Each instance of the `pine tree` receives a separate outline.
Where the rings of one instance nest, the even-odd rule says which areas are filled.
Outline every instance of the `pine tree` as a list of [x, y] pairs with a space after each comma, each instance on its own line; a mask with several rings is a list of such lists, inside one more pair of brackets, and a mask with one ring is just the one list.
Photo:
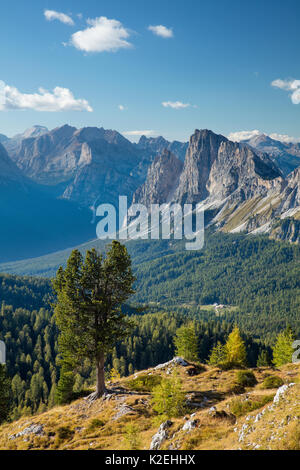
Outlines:
[[211, 354], [208, 361], [209, 365], [216, 366], [224, 364], [226, 361], [226, 353], [225, 346], [220, 343], [222, 342], [219, 341], [216, 346], [212, 349]]
[[182, 357], [188, 361], [198, 361], [198, 340], [195, 329], [195, 324], [192, 322], [187, 325], [183, 325], [176, 331], [176, 335], [174, 339], [174, 342], [176, 350], [176, 355]]
[[0, 424], [8, 419], [10, 413], [11, 407], [11, 382], [7, 375], [6, 369], [6, 365], [0, 364]]
[[132, 273], [131, 261], [126, 248], [117, 241], [113, 241], [109, 248], [105, 258], [94, 249], [86, 252], [85, 261], [78, 250], [73, 251], [67, 263], [66, 269], [60, 268], [53, 283], [54, 289], [57, 295], [57, 302], [55, 306], [55, 319], [60, 331], [59, 340], [59, 351], [62, 362], [74, 370], [76, 366], [81, 365], [86, 357], [94, 362], [97, 372], [97, 380], [96, 391], [92, 398], [100, 397], [105, 391], [105, 380], [104, 367], [106, 356], [113, 348], [116, 342], [126, 337], [129, 333], [132, 324], [121, 311], [122, 304], [126, 301], [133, 292], [132, 285], [135, 279]]
[[247, 366], [247, 360], [246, 349], [245, 344], [241, 337], [240, 332], [238, 327], [236, 326], [230, 334], [226, 343], [225, 346], [226, 362], [233, 365], [243, 366]]
[[278, 335], [276, 343], [273, 349], [273, 363], [277, 368], [285, 364], [292, 362], [292, 357], [294, 350], [292, 346], [295, 339], [293, 332], [289, 326], [285, 331], [282, 332]]
[[258, 357], [257, 363], [257, 367], [267, 367], [271, 365], [271, 360], [269, 355], [267, 351], [266, 350], [262, 350]]

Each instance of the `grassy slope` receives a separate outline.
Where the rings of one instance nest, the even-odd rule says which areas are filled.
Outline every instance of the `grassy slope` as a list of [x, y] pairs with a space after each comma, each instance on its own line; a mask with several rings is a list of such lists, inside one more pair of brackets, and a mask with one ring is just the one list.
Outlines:
[[[265, 390], [261, 384], [267, 375], [278, 375], [286, 383], [294, 382], [299, 376], [300, 366], [291, 364], [276, 370], [266, 369], [253, 369], [258, 385], [239, 391], [236, 382], [237, 370], [223, 371], [217, 368], [205, 366], [200, 374], [192, 377], [188, 376], [185, 367], [175, 366], [182, 380], [185, 391], [194, 404], [202, 400], [206, 396], [208, 400], [203, 408], [191, 407], [184, 416], [173, 418], [168, 438], [164, 443], [161, 449], [252, 449], [259, 443], [261, 449], [300, 449], [300, 401], [299, 397], [300, 385], [291, 388], [285, 397], [273, 409], [266, 412], [259, 422], [254, 423], [255, 416], [272, 402], [277, 389]], [[131, 449], [135, 447], [141, 449], [149, 449], [152, 436], [156, 433], [161, 421], [153, 410], [151, 402], [151, 393], [134, 391], [132, 387], [128, 388], [134, 377], [130, 377], [113, 384], [114, 387], [123, 387], [123, 393], [111, 396], [109, 400], [99, 400], [91, 404], [82, 399], [64, 407], [57, 407], [45, 413], [31, 417], [25, 417], [14, 423], [2, 425], [0, 429], [0, 449], [70, 449], [97, 449], [102, 450]], [[31, 435], [9, 438], [32, 424], [42, 424], [44, 434], [40, 436]], [[181, 429], [192, 412], [197, 414], [193, 418], [197, 420], [196, 428], [189, 432]], [[130, 413], [116, 419], [116, 414], [125, 403], [131, 408]], [[137, 374], [166, 375], [166, 369], [158, 371], [149, 370]], [[239, 441], [239, 434], [244, 424], [248, 426], [246, 435], [243, 441]], [[222, 412], [223, 416], [212, 416], [209, 410], [212, 405], [216, 406], [218, 412]], [[128, 424], [135, 428], [135, 437], [130, 439]], [[253, 410], [249, 411], [249, 401]]]

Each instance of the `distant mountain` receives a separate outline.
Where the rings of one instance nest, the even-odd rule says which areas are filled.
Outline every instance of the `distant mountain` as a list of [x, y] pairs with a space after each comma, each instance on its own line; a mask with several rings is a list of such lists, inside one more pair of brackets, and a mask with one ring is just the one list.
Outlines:
[[4, 140], [2, 142], [7, 150], [9, 154], [13, 154], [19, 151], [20, 147], [21, 144], [24, 139], [31, 138], [35, 138], [40, 136], [49, 131], [48, 130], [47, 128], [43, 126], [36, 125], [24, 131], [24, 133], [18, 134], [11, 138], [7, 138]]
[[115, 130], [107, 130], [103, 128], [89, 127], [78, 129], [65, 125], [50, 131], [38, 125], [5, 143], [11, 158], [24, 173], [28, 177], [39, 184], [45, 185], [55, 196], [74, 201], [81, 206], [92, 207], [101, 202], [117, 203], [119, 195], [127, 195], [131, 202], [133, 193], [145, 180], [149, 167], [155, 158], [167, 148], [180, 159], [184, 160], [187, 144], [176, 142], [169, 142], [161, 137], [153, 139], [141, 138], [138, 144], [132, 143]]
[[212, 201], [222, 201], [229, 197], [234, 200], [240, 202], [257, 194], [265, 193], [276, 179], [282, 177], [278, 167], [266, 156], [259, 156], [247, 146], [229, 141], [224, 136], [215, 134], [208, 130], [196, 130], [190, 141], [183, 170], [175, 198], [182, 202], [198, 202], [208, 198]]
[[300, 166], [300, 144], [291, 143], [287, 143], [275, 140], [264, 134], [260, 134], [253, 137], [247, 140], [241, 141], [243, 142], [260, 152], [267, 153], [276, 163], [279, 167], [285, 176], [286, 176], [298, 167]]
[[0, 217], [2, 222], [0, 232], [0, 260], [3, 261], [23, 259], [28, 257], [37, 256], [83, 242], [95, 237], [95, 226], [91, 225], [92, 213], [87, 209], [81, 209], [75, 204], [65, 200], [57, 199], [47, 192], [44, 187], [37, 184], [25, 176], [22, 172], [9, 157], [4, 147], [0, 144]]
[[116, 202], [118, 195], [126, 195], [131, 198], [133, 193], [145, 178], [150, 161], [146, 152], [142, 151], [116, 131], [93, 127], [77, 129], [68, 125], [60, 127], [36, 137], [24, 138], [16, 152], [10, 146], [10, 155], [13, 160], [24, 173], [38, 183], [54, 188], [56, 195], [74, 201], [83, 206], [91, 206], [98, 202]]
[[[259, 156], [246, 145], [231, 142], [225, 137], [208, 130], [196, 130], [191, 137], [184, 164], [180, 173], [172, 181], [176, 186], [172, 199], [176, 202], [185, 203], [200, 202], [207, 199], [212, 202], [223, 202], [227, 197], [237, 202], [241, 202], [255, 195], [266, 193], [273, 184], [278, 184], [282, 178], [281, 172], [268, 156]], [[164, 166], [160, 165], [160, 170], [155, 178], [156, 184], [161, 184], [159, 180], [165, 179], [165, 174], [171, 171], [174, 166], [174, 159], [167, 158], [156, 161], [160, 164], [163, 160]], [[148, 186], [148, 195], [151, 190], [150, 181], [153, 181], [156, 169], [153, 164], [148, 172], [147, 179], [143, 187]], [[159, 203], [166, 202], [164, 198], [164, 192], [160, 191]], [[151, 191], [155, 191], [154, 186]]]
[[[25, 242], [17, 253], [7, 250], [5, 259], [19, 259], [26, 256], [32, 257], [83, 242], [95, 237], [95, 227], [89, 222], [95, 219], [89, 209], [95, 209], [99, 203], [111, 203], [117, 205], [119, 195], [127, 195], [130, 202], [134, 193], [145, 180], [149, 168], [156, 157], [159, 148], [172, 147], [178, 150], [182, 158], [185, 144], [168, 142], [156, 141], [156, 151], [153, 150], [154, 141], [138, 145], [132, 143], [115, 130], [93, 127], [78, 129], [67, 124], [49, 131], [46, 127], [36, 126], [3, 142], [10, 157], [5, 153], [0, 171], [0, 181], [3, 180], [1, 191], [2, 197], [2, 211], [5, 206], [10, 208], [10, 221], [0, 234], [0, 238], [7, 240], [8, 246], [13, 247], [13, 243], [17, 243], [15, 226], [17, 218], [22, 227]], [[15, 184], [4, 190], [4, 182], [14, 178]], [[42, 206], [47, 207], [47, 221], [41, 213]], [[36, 237], [39, 230], [43, 234], [38, 242]], [[19, 204], [23, 205], [22, 215], [18, 215], [20, 210]], [[42, 231], [47, 228], [48, 236]], [[59, 218], [65, 210], [65, 217]], [[9, 171], [12, 177], [6, 178]], [[43, 223], [44, 229], [39, 229]], [[12, 231], [15, 235], [10, 238]], [[0, 249], [0, 262], [2, 253]], [[182, 168], [180, 160], [178, 164]], [[58, 226], [64, 228], [59, 230]]]
[[144, 150], [150, 155], [158, 155], [162, 153], [166, 149], [173, 153], [174, 155], [182, 161], [184, 161], [187, 148], [188, 148], [188, 142], [183, 143], [178, 141], [169, 142], [161, 136], [148, 138], [142, 135], [137, 145], [138, 148]]

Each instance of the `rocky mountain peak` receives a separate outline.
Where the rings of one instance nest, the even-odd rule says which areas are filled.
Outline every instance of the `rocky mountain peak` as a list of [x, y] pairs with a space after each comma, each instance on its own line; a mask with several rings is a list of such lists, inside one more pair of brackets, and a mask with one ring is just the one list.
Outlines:
[[155, 137], [147, 137], [144, 135], [140, 137], [138, 144], [138, 146], [142, 148], [146, 148], [150, 146], [156, 145], [157, 146], [164, 146], [167, 148], [170, 142], [165, 139], [165, 138], [161, 136]]
[[21, 135], [22, 139], [31, 138], [35, 138], [45, 134], [45, 133], [49, 132], [48, 128], [44, 126], [36, 125], [34, 125], [34, 126], [28, 129], [22, 134]]
[[49, 134], [57, 139], [62, 138], [69, 138], [77, 131], [76, 127], [71, 126], [67, 124], [64, 125], [59, 127], [58, 127], [49, 132]]
[[181, 201], [185, 202], [187, 201], [191, 202], [195, 200], [201, 200], [208, 196], [208, 192], [206, 186], [209, 176], [211, 168], [217, 158], [219, 149], [222, 142], [227, 142], [226, 136], [218, 135], [207, 129], [195, 130], [194, 134], [190, 137], [189, 145], [187, 150], [184, 167], [177, 192], [176, 198]]
[[136, 145], [139, 150], [144, 150], [146, 154], [147, 154], [153, 158], [157, 155], [159, 155], [166, 149], [173, 153], [178, 158], [182, 161], [184, 161], [186, 152], [188, 145], [186, 142], [182, 142], [176, 141], [171, 142], [167, 140], [161, 136], [155, 137], [151, 137], [141, 136], [140, 140]]

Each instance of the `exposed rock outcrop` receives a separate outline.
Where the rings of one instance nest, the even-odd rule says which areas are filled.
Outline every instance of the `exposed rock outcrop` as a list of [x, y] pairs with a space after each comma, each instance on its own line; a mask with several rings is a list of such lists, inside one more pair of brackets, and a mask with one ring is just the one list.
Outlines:
[[168, 420], [166, 421], [160, 425], [158, 432], [152, 437], [152, 440], [150, 446], [150, 450], [159, 450], [166, 439], [168, 438], [169, 434], [168, 430], [172, 425], [172, 421]]
[[181, 161], [177, 157], [167, 150], [164, 150], [162, 154], [156, 157], [148, 171], [146, 182], [136, 191], [133, 197], [133, 203], [138, 202], [143, 204], [148, 207], [152, 204], [171, 201], [174, 195], [174, 192], [178, 184], [180, 175], [182, 171], [183, 165]]

